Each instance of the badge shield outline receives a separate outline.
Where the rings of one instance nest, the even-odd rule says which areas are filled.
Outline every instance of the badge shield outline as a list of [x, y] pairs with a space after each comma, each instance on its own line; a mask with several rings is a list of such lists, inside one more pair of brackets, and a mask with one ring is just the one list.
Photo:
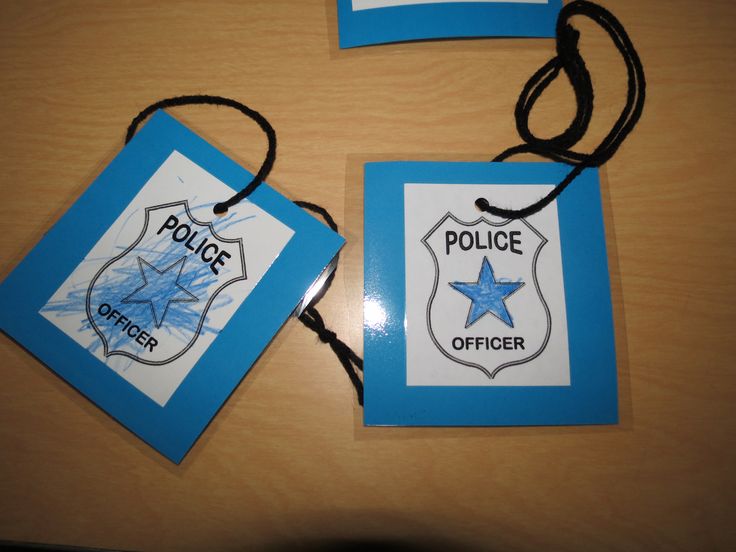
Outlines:
[[[242, 238], [224, 238], [215, 231], [214, 226], [211, 222], [203, 222], [192, 216], [187, 199], [146, 207], [142, 230], [134, 242], [121, 253], [109, 260], [96, 272], [87, 289], [85, 304], [87, 318], [92, 328], [100, 339], [103, 346], [103, 357], [108, 358], [115, 356], [126, 357], [145, 365], [158, 366], [171, 363], [188, 352], [200, 336], [209, 310], [219, 293], [233, 283], [247, 279], [246, 265]], [[176, 207], [182, 208], [188, 219], [189, 224], [209, 230], [211, 237], [220, 242], [237, 244], [240, 274], [220, 284], [209, 296], [206, 303], [201, 312], [195, 329], [189, 342], [177, 353], [163, 360], [148, 360], [126, 351], [111, 348], [106, 335], [95, 322], [91, 307], [91, 297], [95, 286], [100, 277], [115, 264], [137, 248], [148, 234], [151, 212]], [[151, 319], [155, 327], [160, 327], [156, 321], [155, 311]], [[188, 258], [188, 254], [181, 259]]]
[[[470, 223], [463, 221], [448, 211], [420, 240], [430, 253], [434, 266], [434, 277], [433, 286], [426, 306], [426, 322], [429, 335], [433, 343], [443, 355], [454, 362], [477, 369], [484, 374], [488, 379], [492, 380], [504, 369], [529, 362], [540, 356], [549, 343], [552, 327], [552, 319], [550, 310], [540, 288], [537, 270], [537, 266], [540, 253], [548, 241], [540, 232], [525, 219], [507, 219], [498, 223], [481, 216]], [[441, 273], [440, 263], [434, 250], [429, 241], [436, 231], [446, 223], [449, 219], [464, 227], [470, 229], [484, 223], [494, 228], [499, 228], [507, 226], [517, 220], [540, 239], [531, 260], [531, 270], [533, 285], [542, 307], [546, 318], [546, 331], [541, 344], [535, 352], [520, 359], [503, 362], [490, 369], [482, 364], [457, 357], [443, 347], [435, 334], [431, 319], [433, 306], [438, 292]], [[489, 362], [490, 366], [496, 362]]]

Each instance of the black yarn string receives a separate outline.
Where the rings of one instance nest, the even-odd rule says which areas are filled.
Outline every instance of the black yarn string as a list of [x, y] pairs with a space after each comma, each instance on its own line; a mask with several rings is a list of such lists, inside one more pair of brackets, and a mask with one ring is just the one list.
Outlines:
[[[225, 97], [202, 95], [190, 95], [165, 99], [148, 106], [135, 117], [129, 126], [126, 134], [125, 143], [130, 142], [142, 121], [159, 109], [176, 106], [206, 104], [232, 107], [256, 121], [268, 136], [268, 153], [259, 171], [250, 183], [242, 190], [226, 201], [215, 205], [214, 212], [219, 214], [227, 212], [228, 208], [236, 204], [253, 192], [264, 180], [274, 165], [276, 154], [276, 137], [274, 129], [262, 115], [239, 102]], [[329, 345], [338, 358], [355, 388], [359, 405], [363, 406], [363, 384], [357, 372], [363, 372], [363, 360], [332, 331], [327, 328], [323, 319], [315, 306], [324, 296], [334, 280], [336, 268], [328, 277], [322, 287], [315, 295], [299, 317], [300, 321], [308, 328], [316, 333], [321, 342]], [[338, 232], [338, 226], [328, 211], [319, 205], [304, 201], [297, 201], [294, 203], [303, 208], [319, 214], [333, 231]], [[334, 260], [337, 263], [339, 256]]]
[[[555, 161], [574, 165], [572, 171], [547, 195], [529, 206], [519, 209], [508, 209], [491, 205], [486, 198], [479, 198], [475, 203], [479, 209], [492, 215], [511, 219], [522, 218], [535, 214], [555, 200], [584, 169], [603, 165], [613, 156], [640, 119], [645, 102], [646, 86], [644, 70], [636, 49], [622, 25], [614, 15], [603, 7], [586, 0], [576, 0], [562, 8], [557, 20], [556, 37], [557, 55], [536, 72], [524, 86], [516, 106], [515, 115], [517, 129], [524, 143], [510, 148], [495, 157], [494, 162], [501, 161], [520, 153], [533, 153]], [[567, 22], [575, 15], [587, 16], [607, 32], [626, 64], [628, 80], [628, 88], [625, 106], [611, 130], [590, 155], [570, 149], [581, 140], [587, 131], [593, 111], [594, 93], [589, 72], [578, 49], [580, 33]], [[561, 70], [565, 73], [575, 93], [577, 107], [575, 116], [569, 127], [559, 135], [549, 139], [536, 138], [529, 128], [529, 117], [536, 102], [551, 83], [558, 77]]]
[[136, 116], [128, 127], [125, 140], [126, 144], [132, 139], [140, 123], [156, 111], [163, 108], [187, 105], [221, 105], [233, 108], [239, 111], [256, 122], [266, 134], [268, 141], [268, 150], [265, 158], [258, 172], [247, 186], [227, 200], [216, 204], [213, 210], [216, 215], [226, 213], [228, 209], [238, 203], [252, 193], [265, 179], [270, 172], [275, 162], [277, 144], [275, 131], [266, 118], [256, 111], [237, 101], [226, 97], [206, 95], [186, 95], [161, 100], [147, 107]]
[[[337, 337], [336, 333], [327, 328], [322, 317], [315, 306], [323, 297], [331, 285], [336, 273], [336, 268], [329, 276], [322, 287], [299, 317], [300, 321], [308, 328], [316, 333], [321, 342], [329, 345], [341, 363], [355, 389], [359, 405], [363, 406], [363, 383], [358, 374], [363, 371], [363, 360], [347, 345]], [[321, 215], [331, 229], [337, 233], [338, 227], [334, 220], [327, 210], [315, 204], [303, 201], [294, 201], [298, 206]]]

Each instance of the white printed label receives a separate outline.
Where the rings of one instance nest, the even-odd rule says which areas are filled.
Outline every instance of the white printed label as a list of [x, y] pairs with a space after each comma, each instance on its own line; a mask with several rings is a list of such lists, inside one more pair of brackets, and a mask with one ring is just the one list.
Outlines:
[[41, 310], [40, 314], [156, 403], [164, 406], [239, 307], [266, 273], [293, 235], [294, 231], [247, 199], [233, 207], [222, 218], [213, 213], [214, 204], [231, 196], [233, 190], [180, 153], [174, 151], [146, 183], [135, 197]]
[[379, 8], [393, 7], [409, 5], [432, 4], [443, 3], [441, 4], [456, 3], [484, 3], [488, 4], [505, 3], [543, 4], [547, 4], [549, 0], [352, 0], [353, 11], [358, 11]]
[[557, 206], [554, 202], [537, 214], [522, 220], [496, 219], [478, 211], [474, 204], [478, 197], [492, 198], [496, 204], [518, 207], [528, 204], [548, 193], [552, 186], [530, 185], [405, 184], [406, 318], [407, 385], [414, 386], [565, 386], [570, 385], [567, 326]]

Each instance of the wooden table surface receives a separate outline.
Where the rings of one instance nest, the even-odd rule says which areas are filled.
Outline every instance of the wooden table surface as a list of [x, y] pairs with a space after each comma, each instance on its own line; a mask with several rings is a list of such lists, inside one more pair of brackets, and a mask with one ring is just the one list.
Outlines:
[[[365, 428], [349, 382], [332, 352], [296, 321], [289, 321], [180, 466], [169, 463], [68, 386], [3, 334], [0, 338], [0, 539], [140, 550], [311, 550], [330, 542], [410, 543], [434, 550], [733, 550], [736, 545], [736, 416], [735, 192], [736, 3], [731, 0], [603, 0], [623, 20], [645, 63], [649, 85], [646, 108], [639, 126], [604, 170], [603, 192], [613, 291], [622, 423], [612, 427], [518, 428]], [[362, 345], [362, 164], [369, 160], [484, 160], [518, 141], [512, 111], [524, 81], [554, 53], [554, 41], [498, 39], [418, 42], [339, 51], [335, 2], [328, 0], [251, 0], [240, 2], [4, 2], [0, 3], [0, 187], [0, 247], [3, 277], [14, 267], [120, 149], [128, 121], [146, 105], [166, 96], [207, 92], [236, 98], [266, 114], [278, 132], [280, 152], [269, 182], [291, 198], [321, 203], [334, 214], [349, 241], [336, 282], [321, 308], [328, 324], [360, 352]], [[584, 21], [581, 47], [593, 74], [598, 106], [584, 148], [593, 148], [621, 110], [625, 89], [623, 64], [603, 33]], [[266, 141], [254, 125], [227, 108], [182, 107], [171, 112], [245, 166], [258, 167]], [[568, 86], [560, 80], [540, 104], [531, 121], [540, 135], [565, 128], [575, 107]]]

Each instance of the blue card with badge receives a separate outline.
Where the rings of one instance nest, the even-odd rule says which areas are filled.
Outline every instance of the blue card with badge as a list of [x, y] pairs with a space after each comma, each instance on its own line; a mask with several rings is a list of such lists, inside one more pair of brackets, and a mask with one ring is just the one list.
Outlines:
[[179, 463], [206, 426], [282, 326], [328, 267], [345, 240], [265, 183], [221, 217], [212, 208], [252, 180], [251, 174], [162, 110], [157, 112], [7, 278], [0, 285], [0, 328], [70, 384], [170, 460]]
[[340, 48], [345, 48], [393, 42], [447, 38], [496, 37], [554, 37], [557, 16], [562, 6], [562, 0], [337, 0]]
[[501, 219], [478, 211], [475, 203], [478, 198], [491, 198], [494, 204], [510, 208], [523, 207], [546, 195], [569, 171], [568, 165], [547, 163], [384, 162], [365, 165], [364, 383], [366, 425], [448, 426], [614, 424], [618, 419], [617, 379], [611, 298], [600, 190], [597, 169], [586, 169], [564, 194], [536, 214], [520, 219]]

